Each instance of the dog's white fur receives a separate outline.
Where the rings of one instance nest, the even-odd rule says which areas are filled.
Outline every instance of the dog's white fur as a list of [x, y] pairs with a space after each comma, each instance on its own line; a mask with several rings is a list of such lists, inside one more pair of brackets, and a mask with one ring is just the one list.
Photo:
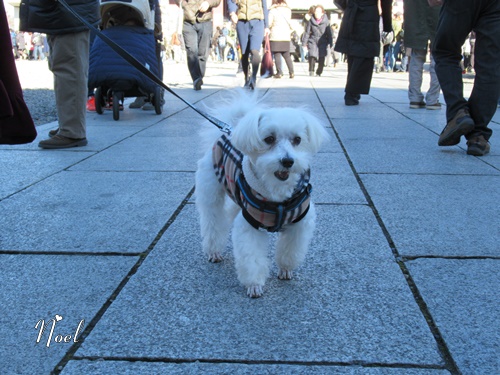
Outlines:
[[[214, 116], [230, 124], [234, 127], [231, 137], [232, 144], [244, 154], [243, 169], [248, 184], [271, 202], [283, 202], [291, 197], [302, 174], [310, 168], [312, 158], [328, 135], [326, 131], [317, 118], [303, 109], [291, 108], [267, 108], [257, 101], [257, 92], [250, 95], [240, 92], [233, 93], [234, 100], [226, 105], [218, 108]], [[269, 263], [267, 255], [268, 236], [265, 230], [256, 230], [245, 220], [236, 204], [227, 196], [223, 185], [217, 181], [212, 159], [212, 147], [221, 134], [214, 125], [212, 130], [204, 133], [204, 137], [209, 151], [199, 160], [196, 175], [196, 205], [200, 215], [200, 219], [203, 251], [211, 262], [218, 262], [222, 260], [222, 254], [233, 222], [232, 238], [235, 263], [238, 279], [247, 289], [248, 297], [260, 297], [269, 271]], [[292, 271], [304, 260], [315, 226], [315, 209], [311, 200], [309, 212], [301, 221], [286, 226], [280, 231], [276, 251], [276, 261], [279, 268], [278, 278], [287, 280], [292, 278]], [[284, 181], [277, 178], [275, 172], [289, 171], [289, 177]], [[281, 163], [284, 158], [293, 159], [293, 165], [288, 169]], [[276, 140], [270, 145], [264, 140], [271, 136]], [[299, 136], [300, 144], [296, 143]]]

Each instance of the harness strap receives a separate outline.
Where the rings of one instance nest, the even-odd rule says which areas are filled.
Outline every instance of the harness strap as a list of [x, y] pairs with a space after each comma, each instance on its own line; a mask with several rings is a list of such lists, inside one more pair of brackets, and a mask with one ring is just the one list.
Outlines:
[[107, 36], [103, 34], [96, 28], [79, 15], [78, 13], [67, 4], [65, 0], [56, 0], [68, 11], [76, 18], [86, 26], [107, 44], [112, 49], [120, 56], [146, 76], [148, 78], [176, 97], [214, 125], [219, 128], [219, 130], [227, 134], [230, 134], [232, 129], [231, 126], [197, 108], [192, 104], [184, 99], [167, 86], [162, 80], [145, 67], [136, 59]]
[[[298, 209], [307, 201], [307, 206], [298, 217], [291, 221], [291, 223], [296, 223], [303, 219], [309, 211], [310, 205], [309, 201], [312, 188], [310, 184], [306, 186], [290, 199], [282, 203], [262, 201], [256, 197], [251, 191], [251, 189], [242, 173], [238, 179], [236, 185], [235, 198], [238, 204], [242, 209], [243, 216], [251, 226], [256, 229], [263, 228], [270, 232], [276, 232], [281, 230], [286, 223], [285, 220], [287, 213], [292, 212]], [[270, 214], [275, 216], [275, 222], [273, 226], [269, 227], [265, 226], [251, 215], [245, 207], [241, 198], [243, 194], [246, 203], [262, 212]]]

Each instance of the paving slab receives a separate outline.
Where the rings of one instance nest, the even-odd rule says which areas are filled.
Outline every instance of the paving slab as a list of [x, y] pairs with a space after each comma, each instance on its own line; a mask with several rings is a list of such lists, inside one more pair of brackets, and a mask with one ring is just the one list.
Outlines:
[[[1, 295], [0, 300], [0, 366], [2, 374], [46, 374], [50, 373], [72, 345], [81, 320], [85, 320], [81, 328], [84, 330], [137, 261], [137, 257], [28, 255], [14, 255], [0, 254]], [[53, 323], [49, 321], [55, 318], [56, 314], [63, 318], [55, 324], [51, 342], [48, 341]], [[36, 328], [38, 320], [43, 320], [47, 327], [37, 343], [42, 323]], [[58, 335], [73, 335], [67, 344]], [[75, 338], [79, 342], [81, 330]]]
[[122, 252], [144, 252], [167, 221], [194, 186], [194, 174], [179, 172], [170, 173], [152, 172], [104, 172], [62, 171], [0, 203], [2, 211], [2, 233], [0, 240], [0, 249], [17, 249], [25, 251]]
[[426, 255], [441, 256], [499, 256], [500, 228], [497, 221], [500, 216], [500, 206], [494, 202], [500, 202], [500, 176], [466, 175], [462, 176], [444, 175], [361, 175], [362, 180], [380, 216], [391, 235], [400, 254], [410, 256]]
[[311, 365], [274, 365], [270, 364], [262, 365], [251, 364], [201, 363], [200, 362], [175, 364], [171, 363], [147, 362], [101, 361], [78, 360], [70, 362], [65, 368], [62, 374], [69, 375], [92, 374], [96, 375], [123, 374], [140, 374], [161, 375], [165, 374], [174, 375], [192, 375], [196, 374], [217, 375], [274, 375], [278, 374], [299, 375], [322, 375], [326, 374], [339, 375], [444, 375], [449, 374], [447, 370], [435, 369], [415, 368], [411, 369], [405, 368], [363, 367], [359, 365], [348, 366], [332, 365], [317, 366]]
[[318, 229], [305, 265], [298, 270], [296, 279], [286, 282], [278, 280], [274, 265], [263, 298], [250, 300], [237, 280], [231, 255], [226, 253], [226, 260], [219, 264], [210, 264], [201, 253], [196, 211], [194, 205], [187, 205], [116, 300], [77, 352], [77, 357], [155, 358], [225, 361], [342, 362], [361, 361], [371, 363], [425, 365], [439, 367], [443, 365], [434, 340], [379, 229], [370, 208], [361, 206], [318, 206]]
[[491, 292], [497, 290], [500, 283], [500, 260], [497, 252], [497, 258], [493, 259], [418, 259], [407, 263], [408, 267], [440, 330], [451, 352], [463, 374], [500, 374], [500, 315], [498, 293]]
[[16, 150], [13, 157], [13, 151], [3, 146], [0, 150], [0, 181], [0, 201], [5, 198], [30, 186], [90, 156], [93, 153], [55, 151], [41, 157], [39, 152], [24, 150]]

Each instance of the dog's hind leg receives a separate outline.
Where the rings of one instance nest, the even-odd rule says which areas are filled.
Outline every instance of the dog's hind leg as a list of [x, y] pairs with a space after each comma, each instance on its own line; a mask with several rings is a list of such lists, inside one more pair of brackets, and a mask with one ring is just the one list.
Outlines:
[[304, 260], [315, 228], [315, 210], [313, 204], [311, 203], [308, 213], [302, 220], [285, 228], [283, 232], [281, 232], [278, 240], [276, 252], [276, 261], [279, 268], [278, 278], [284, 280], [290, 280], [293, 276], [293, 270], [297, 268]]
[[257, 230], [248, 223], [240, 213], [235, 219], [232, 234], [233, 250], [237, 275], [239, 280], [247, 289], [247, 295], [253, 298], [260, 297], [263, 292], [263, 287], [268, 276], [269, 272], [269, 261], [267, 256], [268, 240], [267, 232]]
[[200, 222], [203, 252], [207, 255], [209, 261], [214, 262], [219, 262], [223, 260], [222, 253], [226, 245], [230, 229], [230, 223], [224, 209], [224, 205], [226, 194], [222, 185], [218, 182], [213, 168], [213, 164], [210, 152], [198, 161], [198, 169], [196, 173], [196, 195], [195, 193], [196, 204], [200, 217]]

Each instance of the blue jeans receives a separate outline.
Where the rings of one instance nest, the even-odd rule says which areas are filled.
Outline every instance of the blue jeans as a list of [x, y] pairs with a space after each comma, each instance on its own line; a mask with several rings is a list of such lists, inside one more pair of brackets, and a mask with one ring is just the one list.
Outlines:
[[[500, 54], [500, 1], [496, 0], [456, 0], [452, 1], [445, 1], [441, 9], [433, 49], [433, 54], [436, 64], [436, 71], [447, 106], [447, 121], [451, 121], [458, 111], [467, 108], [475, 124], [474, 130], [465, 137], [468, 139], [482, 134], [487, 141], [491, 136], [492, 130], [487, 127], [496, 111], [500, 93], [500, 69], [498, 69], [498, 58]], [[462, 70], [460, 66], [461, 56], [461, 48], [472, 28], [476, 32], [475, 55], [475, 63], [474, 67], [476, 74], [473, 89], [468, 100], [464, 98], [463, 91]]]
[[210, 50], [213, 27], [212, 21], [193, 24], [184, 21], [182, 35], [183, 35], [186, 51], [188, 68], [193, 82], [197, 79], [205, 77], [206, 65]]

